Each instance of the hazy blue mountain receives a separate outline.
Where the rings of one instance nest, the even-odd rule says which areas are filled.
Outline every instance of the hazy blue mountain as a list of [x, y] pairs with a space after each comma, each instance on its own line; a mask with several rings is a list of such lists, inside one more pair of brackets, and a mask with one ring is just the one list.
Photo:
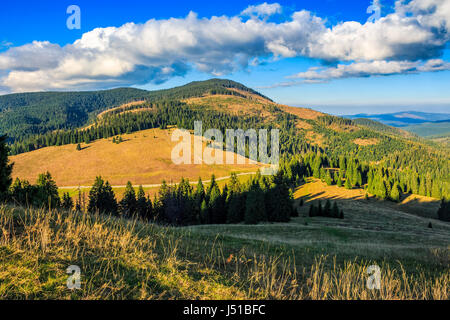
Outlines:
[[368, 119], [380, 122], [387, 125], [398, 127], [403, 127], [425, 123], [432, 122], [450, 120], [450, 113], [429, 113], [413, 111], [405, 111], [407, 112], [402, 112], [387, 114], [364, 114], [348, 115], [342, 116], [350, 119], [354, 119], [363, 118]]
[[441, 121], [429, 122], [407, 126], [402, 128], [403, 129], [416, 134], [423, 137], [450, 135], [450, 120], [445, 121]]

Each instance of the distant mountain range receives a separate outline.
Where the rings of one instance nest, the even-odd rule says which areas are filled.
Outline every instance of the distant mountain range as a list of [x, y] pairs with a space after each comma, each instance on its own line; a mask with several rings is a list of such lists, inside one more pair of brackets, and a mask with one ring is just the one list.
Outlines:
[[418, 125], [418, 124], [450, 120], [450, 113], [429, 113], [413, 111], [405, 111], [407, 112], [402, 112], [386, 114], [365, 114], [347, 115], [343, 116], [344, 118], [355, 119], [359, 119], [361, 118], [368, 119], [380, 122], [384, 124], [396, 127], [406, 127], [412, 125]]

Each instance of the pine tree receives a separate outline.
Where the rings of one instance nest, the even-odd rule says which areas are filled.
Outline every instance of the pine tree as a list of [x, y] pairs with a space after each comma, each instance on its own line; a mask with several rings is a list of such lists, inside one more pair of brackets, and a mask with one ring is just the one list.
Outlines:
[[82, 149], [80, 144], [78, 142], [76, 149], [77, 151], [81, 151]]
[[37, 192], [33, 200], [33, 205], [39, 207], [43, 206], [47, 208], [58, 208], [61, 204], [57, 186], [50, 173], [46, 172], [47, 173], [40, 174], [37, 181], [36, 188]]
[[207, 223], [208, 213], [208, 206], [206, 200], [207, 199], [204, 199], [201, 204], [200, 211], [200, 219], [203, 224]]
[[317, 216], [323, 216], [323, 209], [321, 201], [320, 200], [318, 201], [317, 212], [316, 210]]
[[331, 210], [331, 216], [335, 218], [338, 218], [339, 216], [339, 210], [338, 206], [336, 202], [335, 201]]
[[345, 182], [345, 188], [348, 189], [352, 189], [352, 185], [350, 181], [350, 177], [349, 179], [348, 176]]
[[266, 220], [266, 216], [264, 200], [264, 195], [258, 183], [253, 183], [247, 195], [246, 203], [245, 208], [246, 206], [245, 217], [245, 224], [256, 224]]
[[224, 213], [224, 209], [223, 204], [221, 200], [221, 195], [220, 190], [217, 184], [215, 184], [209, 191], [209, 213], [207, 221], [208, 224], [220, 224], [222, 221]]
[[89, 197], [88, 212], [93, 213], [99, 213], [114, 214], [114, 215], [118, 213], [118, 207], [113, 190], [108, 181], [105, 182], [99, 175], [96, 179], [94, 184], [89, 193]]
[[317, 215], [316, 209], [313, 203], [312, 202], [309, 208], [309, 217], [313, 217]]
[[431, 195], [432, 197], [437, 199], [441, 199], [441, 192], [440, 187], [437, 181], [434, 181], [432, 184], [432, 191]]
[[244, 212], [245, 205], [243, 197], [244, 196], [239, 193], [230, 193], [228, 197], [227, 223], [231, 223], [234, 224], [242, 222], [244, 220], [244, 216], [245, 210]]
[[391, 191], [390, 197], [393, 201], [398, 202], [400, 201], [400, 194], [399, 187], [397, 183], [396, 181]]
[[125, 192], [123, 198], [119, 203], [119, 206], [121, 214], [128, 217], [132, 217], [135, 215], [136, 211], [137, 203], [135, 191], [130, 181], [128, 181], [126, 187]]
[[8, 137], [4, 136], [0, 136], [0, 201], [1, 201], [7, 198], [8, 190], [12, 182], [11, 172], [12, 173], [13, 164], [9, 163], [8, 155], [9, 149], [6, 143]]
[[330, 217], [331, 215], [331, 203], [327, 198], [327, 200], [323, 209], [323, 213], [322, 213], [324, 217]]
[[69, 193], [64, 193], [63, 196], [62, 201], [62, 205], [61, 203], [62, 208], [66, 209], [67, 210], [72, 210], [73, 208], [73, 202], [72, 198], [71, 198]]
[[152, 204], [150, 199], [145, 197], [145, 192], [142, 186], [143, 185], [140, 185], [138, 191], [136, 205], [136, 212], [138, 216], [145, 220], [150, 220], [151, 218]]
[[325, 181], [328, 186], [332, 185], [333, 181], [330, 173], [330, 170], [327, 170], [325, 177]]
[[446, 221], [450, 222], [450, 201], [443, 199], [442, 198], [440, 207], [438, 211], [438, 218], [443, 221]]

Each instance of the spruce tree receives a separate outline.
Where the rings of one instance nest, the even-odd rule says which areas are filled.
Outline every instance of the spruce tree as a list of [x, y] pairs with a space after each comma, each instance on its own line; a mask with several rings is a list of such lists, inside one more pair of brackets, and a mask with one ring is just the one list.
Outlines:
[[200, 221], [204, 224], [208, 223], [207, 222], [208, 216], [208, 203], [207, 205], [206, 199], [204, 199], [201, 204], [200, 211]]
[[327, 217], [331, 216], [331, 203], [327, 198], [327, 200], [323, 209], [323, 216]]
[[89, 193], [89, 197], [88, 212], [93, 213], [99, 213], [112, 214], [116, 215], [118, 212], [118, 205], [113, 191], [108, 181], [105, 182], [99, 175], [95, 180], [94, 184]]
[[438, 216], [439, 220], [450, 222], [450, 201], [443, 199], [442, 198], [440, 207], [438, 211]]
[[335, 203], [334, 201], [333, 206], [331, 210], [331, 216], [335, 218], [338, 218], [339, 216], [339, 209], [336, 201]]
[[352, 189], [352, 185], [350, 181], [350, 177], [349, 179], [348, 176], [345, 182], [345, 188], [348, 189]]
[[119, 206], [121, 214], [128, 217], [132, 217], [135, 215], [136, 211], [137, 203], [135, 191], [130, 181], [128, 181], [126, 187], [124, 195], [122, 199], [119, 203]]
[[247, 195], [246, 203], [245, 220], [245, 224], [256, 224], [263, 221], [266, 221], [266, 215], [264, 199], [264, 195], [258, 183], [253, 183]]
[[38, 207], [43, 206], [47, 208], [58, 208], [61, 204], [57, 186], [50, 173], [46, 172], [47, 173], [40, 174], [37, 181], [36, 188], [36, 194], [33, 199], [33, 204]]
[[11, 175], [13, 166], [9, 161], [8, 157], [9, 149], [6, 142], [7, 138], [4, 134], [4, 136], [0, 136], [0, 201], [7, 199], [8, 190], [12, 182], [12, 179]]
[[228, 200], [227, 223], [231, 223], [234, 224], [242, 222], [244, 219], [244, 214], [245, 202], [244, 204], [243, 196], [239, 193], [230, 193], [228, 199]]
[[328, 186], [332, 185], [333, 181], [331, 175], [330, 170], [327, 170], [325, 177], [325, 181]]
[[73, 202], [72, 197], [71, 199], [69, 192], [63, 194], [63, 195], [61, 207], [67, 210], [72, 210], [73, 208]]
[[391, 192], [390, 197], [393, 201], [398, 202], [400, 201], [400, 194], [399, 187], [397, 183], [397, 181], [393, 186]]
[[145, 220], [150, 220], [151, 218], [152, 204], [150, 199], [146, 197], [145, 192], [142, 186], [143, 185], [141, 185], [138, 190], [137, 197], [136, 208], [136, 212], [138, 216]]

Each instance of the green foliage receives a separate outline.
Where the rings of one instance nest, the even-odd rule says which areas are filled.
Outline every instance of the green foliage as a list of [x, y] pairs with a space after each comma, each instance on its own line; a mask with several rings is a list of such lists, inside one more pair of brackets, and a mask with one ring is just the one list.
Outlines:
[[12, 182], [11, 174], [12, 172], [13, 164], [9, 163], [8, 155], [9, 149], [7, 145], [6, 146], [6, 142], [7, 136], [0, 136], [0, 201], [4, 200], [7, 196], [8, 190]]
[[440, 207], [438, 211], [438, 217], [440, 220], [450, 222], [450, 201], [442, 198]]
[[129, 217], [134, 217], [137, 212], [137, 201], [135, 191], [130, 181], [128, 181], [126, 187], [124, 195], [122, 199], [119, 203], [119, 209], [121, 214], [126, 216]]
[[309, 217], [314, 217], [318, 216], [322, 217], [335, 218], [343, 219], [343, 211], [339, 209], [337, 202], [333, 202], [333, 206], [329, 200], [327, 200], [324, 207], [322, 207], [322, 205], [320, 201], [319, 201], [317, 207], [313, 202], [310, 206], [309, 211]]
[[69, 193], [64, 193], [62, 198], [61, 207], [64, 209], [68, 210], [72, 210], [73, 208], [73, 202], [72, 198], [71, 198]]
[[246, 202], [246, 206], [245, 204], [246, 209], [245, 213], [244, 220], [246, 224], [257, 224], [267, 220], [264, 202], [264, 194], [259, 184], [255, 182], [253, 182], [247, 195]]
[[111, 186], [108, 181], [105, 182], [100, 176], [96, 178], [96, 180], [89, 193], [89, 197], [88, 212], [93, 213], [98, 213], [111, 214], [115, 215], [118, 214], [118, 205], [113, 191]]

